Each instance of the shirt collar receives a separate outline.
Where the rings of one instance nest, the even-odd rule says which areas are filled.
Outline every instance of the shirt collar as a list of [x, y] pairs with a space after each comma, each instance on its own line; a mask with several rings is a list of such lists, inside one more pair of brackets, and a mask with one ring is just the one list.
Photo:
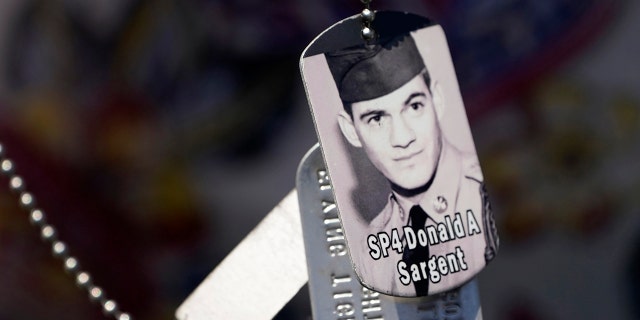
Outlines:
[[[445, 141], [444, 140], [441, 154], [434, 180], [429, 188], [418, 203], [433, 222], [438, 223], [443, 222], [446, 215], [453, 215], [455, 210], [457, 200], [461, 174], [461, 157], [459, 151]], [[416, 204], [394, 192], [391, 193], [390, 200], [398, 203], [400, 218], [405, 226], [408, 222], [409, 210]]]

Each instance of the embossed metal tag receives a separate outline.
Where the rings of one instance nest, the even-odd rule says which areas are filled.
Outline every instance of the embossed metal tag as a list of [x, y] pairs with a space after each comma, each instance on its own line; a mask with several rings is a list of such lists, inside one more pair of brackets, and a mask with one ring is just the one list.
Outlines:
[[313, 319], [376, 319], [397, 320], [402, 319], [447, 320], [471, 320], [482, 319], [476, 281], [473, 280], [460, 288], [432, 296], [415, 298], [403, 298], [384, 295], [362, 286], [357, 280], [349, 259], [344, 235], [340, 223], [331, 188], [330, 181], [317, 144], [303, 159], [298, 170], [297, 179], [297, 188], [309, 278], [309, 287], [312, 304]]
[[[495, 255], [497, 248], [497, 236], [473, 142], [443, 30], [425, 18], [410, 14], [394, 12], [378, 12], [372, 25], [379, 37], [366, 43], [360, 36], [360, 19], [356, 16], [343, 20], [325, 31], [308, 46], [301, 58], [302, 75], [327, 169], [332, 178], [332, 189], [343, 226], [337, 225], [337, 217], [327, 220], [336, 239], [340, 239], [344, 227], [344, 239], [331, 245], [332, 253], [345, 256], [347, 244], [355, 272], [364, 286], [387, 295], [411, 297], [428, 295], [447, 291], [460, 286], [472, 279]], [[323, 210], [333, 209], [328, 205]]]

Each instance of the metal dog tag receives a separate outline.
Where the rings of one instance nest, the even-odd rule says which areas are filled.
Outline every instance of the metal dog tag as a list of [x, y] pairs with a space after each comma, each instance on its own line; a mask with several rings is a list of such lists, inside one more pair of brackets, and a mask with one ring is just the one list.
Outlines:
[[347, 244], [355, 273], [365, 287], [388, 295], [409, 297], [429, 295], [448, 291], [469, 282], [495, 255], [498, 245], [497, 235], [467, 119], [444, 34], [441, 28], [425, 18], [410, 14], [394, 12], [377, 12], [371, 26], [378, 36], [368, 42], [360, 38], [361, 21], [359, 16], [348, 18], [327, 29], [308, 46], [301, 57], [301, 71], [328, 172], [331, 176], [335, 203], [323, 205], [322, 210], [340, 213], [342, 225], [338, 224], [337, 216], [325, 219], [331, 255], [346, 256]]
[[293, 190], [262, 220], [204, 280], [188, 298], [178, 308], [175, 315], [178, 320], [243, 319], [261, 320], [272, 319], [277, 313], [299, 290], [307, 281], [299, 211], [296, 190]]
[[303, 158], [298, 170], [297, 179], [297, 186], [302, 226], [307, 262], [313, 319], [384, 319], [388, 320], [411, 319], [438, 320], [471, 320], [482, 319], [476, 280], [472, 280], [462, 287], [432, 296], [416, 298], [403, 298], [384, 295], [364, 287], [358, 282], [348, 257], [348, 251], [333, 196], [329, 177], [322, 159], [318, 144]]

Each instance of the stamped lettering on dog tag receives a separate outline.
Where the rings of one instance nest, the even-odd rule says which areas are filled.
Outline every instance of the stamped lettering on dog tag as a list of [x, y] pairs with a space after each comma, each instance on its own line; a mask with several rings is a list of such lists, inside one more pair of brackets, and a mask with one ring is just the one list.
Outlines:
[[344, 234], [344, 242], [334, 244], [335, 254], [345, 254], [342, 244], [348, 246], [353, 267], [362, 284], [368, 288], [388, 295], [409, 297], [430, 295], [451, 290], [469, 281], [495, 256], [498, 240], [480, 169], [445, 37], [441, 27], [422, 17], [399, 12], [377, 12], [371, 25], [377, 36], [368, 41], [361, 38], [361, 21], [359, 16], [348, 18], [327, 29], [308, 46], [301, 58], [302, 75], [328, 173], [331, 177], [331, 187], [342, 224], [326, 231], [335, 233], [336, 240]]
[[362, 286], [358, 281], [350, 262], [333, 195], [329, 178], [317, 144], [303, 159], [298, 170], [296, 186], [298, 195], [307, 264], [313, 319], [364, 319], [407, 320], [411, 319], [434, 320], [475, 320], [482, 319], [479, 296], [476, 281], [472, 280], [460, 288], [455, 288], [447, 292], [426, 297], [404, 298], [385, 295]]

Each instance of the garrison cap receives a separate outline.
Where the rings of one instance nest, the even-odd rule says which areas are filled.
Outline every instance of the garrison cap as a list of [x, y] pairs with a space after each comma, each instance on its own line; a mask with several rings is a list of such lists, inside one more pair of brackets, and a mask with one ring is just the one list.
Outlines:
[[385, 42], [348, 48], [325, 54], [328, 64], [339, 91], [340, 97], [344, 103], [351, 103], [373, 99], [383, 96], [396, 90], [413, 78], [425, 69], [423, 60], [412, 37], [408, 33]]

